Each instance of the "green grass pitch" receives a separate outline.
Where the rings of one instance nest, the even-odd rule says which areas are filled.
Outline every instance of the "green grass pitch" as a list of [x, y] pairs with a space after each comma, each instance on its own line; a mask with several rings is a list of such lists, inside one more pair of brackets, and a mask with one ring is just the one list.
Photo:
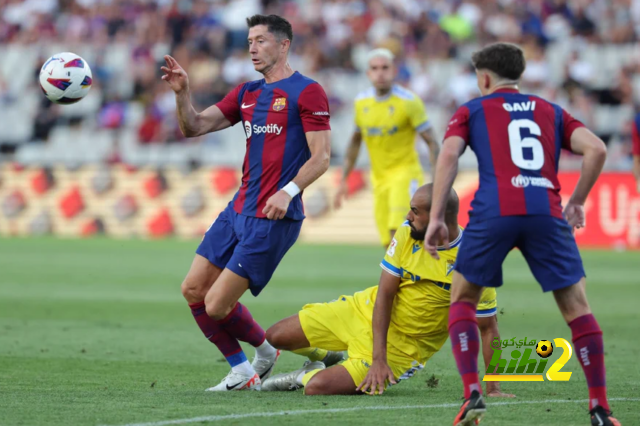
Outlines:
[[[304, 397], [301, 392], [287, 393], [234, 392], [222, 394], [204, 393], [205, 388], [216, 384], [230, 369], [214, 346], [203, 338], [178, 290], [191, 261], [197, 242], [29, 239], [1, 239], [0, 244], [0, 425], [127, 425], [141, 423], [158, 426], [176, 419], [193, 419], [170, 424], [314, 424], [450, 424], [461, 401], [461, 385], [448, 341], [422, 372], [380, 396], [338, 397]], [[637, 424], [640, 404], [639, 327], [640, 274], [638, 253], [584, 251], [591, 305], [604, 332], [609, 392], [614, 413], [624, 425]], [[377, 284], [382, 249], [374, 247], [298, 245], [288, 254], [261, 297], [244, 296], [243, 301], [265, 328], [282, 318], [295, 313], [304, 303], [326, 301]], [[503, 383], [503, 389], [517, 394], [517, 400], [503, 400], [489, 400], [489, 411], [482, 425], [588, 425], [586, 384], [575, 354], [563, 371], [574, 372], [569, 382]], [[519, 252], [512, 253], [505, 264], [505, 285], [498, 293], [502, 338], [552, 339], [560, 336], [570, 341], [570, 332], [563, 322], [551, 295], [540, 292]], [[286, 352], [276, 367], [278, 373], [299, 367], [304, 359]], [[253, 350], [246, 347], [248, 358], [253, 359]]]

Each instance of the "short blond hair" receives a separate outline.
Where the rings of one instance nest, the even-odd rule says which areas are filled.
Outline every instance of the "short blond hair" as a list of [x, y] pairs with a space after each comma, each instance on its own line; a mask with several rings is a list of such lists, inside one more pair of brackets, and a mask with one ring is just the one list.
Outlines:
[[372, 59], [380, 57], [388, 59], [392, 64], [395, 58], [394, 54], [388, 49], [386, 48], [378, 48], [369, 52], [367, 56], [367, 64], [369, 64]]

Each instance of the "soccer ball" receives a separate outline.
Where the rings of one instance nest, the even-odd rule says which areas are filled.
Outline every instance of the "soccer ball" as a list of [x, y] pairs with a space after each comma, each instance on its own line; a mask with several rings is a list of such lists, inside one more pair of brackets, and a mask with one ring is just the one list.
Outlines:
[[536, 348], [536, 352], [540, 357], [544, 358], [548, 358], [553, 352], [553, 346], [551, 342], [547, 340], [542, 340], [537, 343]]
[[54, 55], [45, 62], [40, 71], [39, 78], [40, 86], [45, 95], [50, 101], [60, 104], [72, 104], [78, 102], [87, 95], [92, 84], [92, 74], [90, 68], [85, 60], [76, 54], [67, 52]]

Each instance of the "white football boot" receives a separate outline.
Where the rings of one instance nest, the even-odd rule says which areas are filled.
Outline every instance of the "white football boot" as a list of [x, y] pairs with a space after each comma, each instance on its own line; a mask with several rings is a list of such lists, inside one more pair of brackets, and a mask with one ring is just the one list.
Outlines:
[[217, 386], [206, 389], [206, 391], [211, 391], [215, 392], [222, 391], [255, 390], [261, 390], [261, 380], [258, 374], [254, 372], [253, 376], [249, 376], [238, 373], [232, 370]]
[[291, 372], [278, 374], [265, 381], [261, 389], [263, 391], [294, 391], [304, 387], [296, 381], [300, 375], [318, 369], [323, 370], [327, 367], [320, 361], [313, 362], [307, 361], [302, 368]]
[[258, 375], [261, 381], [265, 381], [272, 374], [274, 366], [281, 354], [281, 350], [276, 350], [275, 355], [269, 358], [264, 358], [256, 356], [251, 364], [253, 368]]

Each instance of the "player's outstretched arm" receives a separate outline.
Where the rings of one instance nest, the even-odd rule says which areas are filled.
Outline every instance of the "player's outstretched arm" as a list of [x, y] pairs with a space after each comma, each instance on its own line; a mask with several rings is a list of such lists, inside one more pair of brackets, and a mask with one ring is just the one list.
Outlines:
[[570, 143], [572, 152], [583, 155], [583, 160], [580, 177], [572, 195], [565, 209], [565, 215], [567, 220], [572, 227], [580, 228], [585, 226], [584, 205], [588, 195], [600, 174], [606, 160], [607, 151], [606, 146], [603, 141], [585, 127], [581, 127], [574, 130], [570, 138]]
[[[496, 339], [500, 342], [500, 336], [498, 326], [497, 315], [493, 315], [491, 316], [478, 318], [478, 326], [480, 331], [482, 344], [482, 350], [485, 368], [485, 371], [490, 364], [494, 351], [490, 343]], [[488, 397], [516, 397], [512, 394], [503, 393], [500, 388], [500, 382], [496, 381], [488, 381], [486, 385], [486, 392]]]
[[286, 214], [289, 204], [293, 197], [303, 190], [325, 173], [328, 169], [330, 160], [331, 140], [331, 134], [330, 130], [323, 130], [321, 131], [313, 131], [305, 133], [307, 141], [311, 154], [311, 158], [302, 166], [294, 179], [282, 189], [268, 199], [263, 212], [268, 219], [282, 219]]
[[400, 278], [383, 270], [381, 275], [375, 304], [374, 306], [372, 323], [373, 333], [373, 361], [368, 373], [364, 380], [359, 385], [357, 389], [364, 392], [370, 391], [373, 396], [378, 389], [378, 394], [383, 394], [387, 379], [391, 384], [397, 384], [392, 371], [387, 362], [387, 336], [390, 323], [393, 303], [395, 297], [399, 289], [400, 283]]
[[186, 72], [178, 63], [175, 59], [168, 55], [165, 55], [166, 66], [160, 67], [164, 74], [161, 79], [168, 83], [172, 90], [175, 92], [178, 118], [181, 131], [187, 137], [194, 137], [229, 127], [231, 124], [218, 107], [214, 105], [199, 114], [194, 108], [191, 102], [190, 95], [188, 76]]
[[435, 178], [435, 173], [436, 169], [437, 161], [440, 151], [440, 147], [435, 134], [433, 128], [430, 128], [421, 132], [420, 131], [420, 135], [427, 145], [429, 149], [429, 160], [431, 165], [431, 169], [432, 177]]
[[362, 134], [360, 129], [356, 129], [351, 137], [350, 142], [345, 155], [345, 159], [343, 167], [343, 172], [342, 179], [334, 200], [334, 208], [340, 208], [344, 199], [348, 192], [347, 180], [355, 165], [359, 154], [362, 142]]
[[448, 248], [448, 229], [444, 220], [447, 199], [458, 171], [458, 160], [460, 156], [464, 151], [466, 144], [464, 140], [458, 136], [450, 136], [445, 140], [437, 162], [433, 186], [433, 192], [430, 219], [425, 238], [425, 248], [433, 258], [439, 259], [437, 248], [441, 240], [444, 246]]

